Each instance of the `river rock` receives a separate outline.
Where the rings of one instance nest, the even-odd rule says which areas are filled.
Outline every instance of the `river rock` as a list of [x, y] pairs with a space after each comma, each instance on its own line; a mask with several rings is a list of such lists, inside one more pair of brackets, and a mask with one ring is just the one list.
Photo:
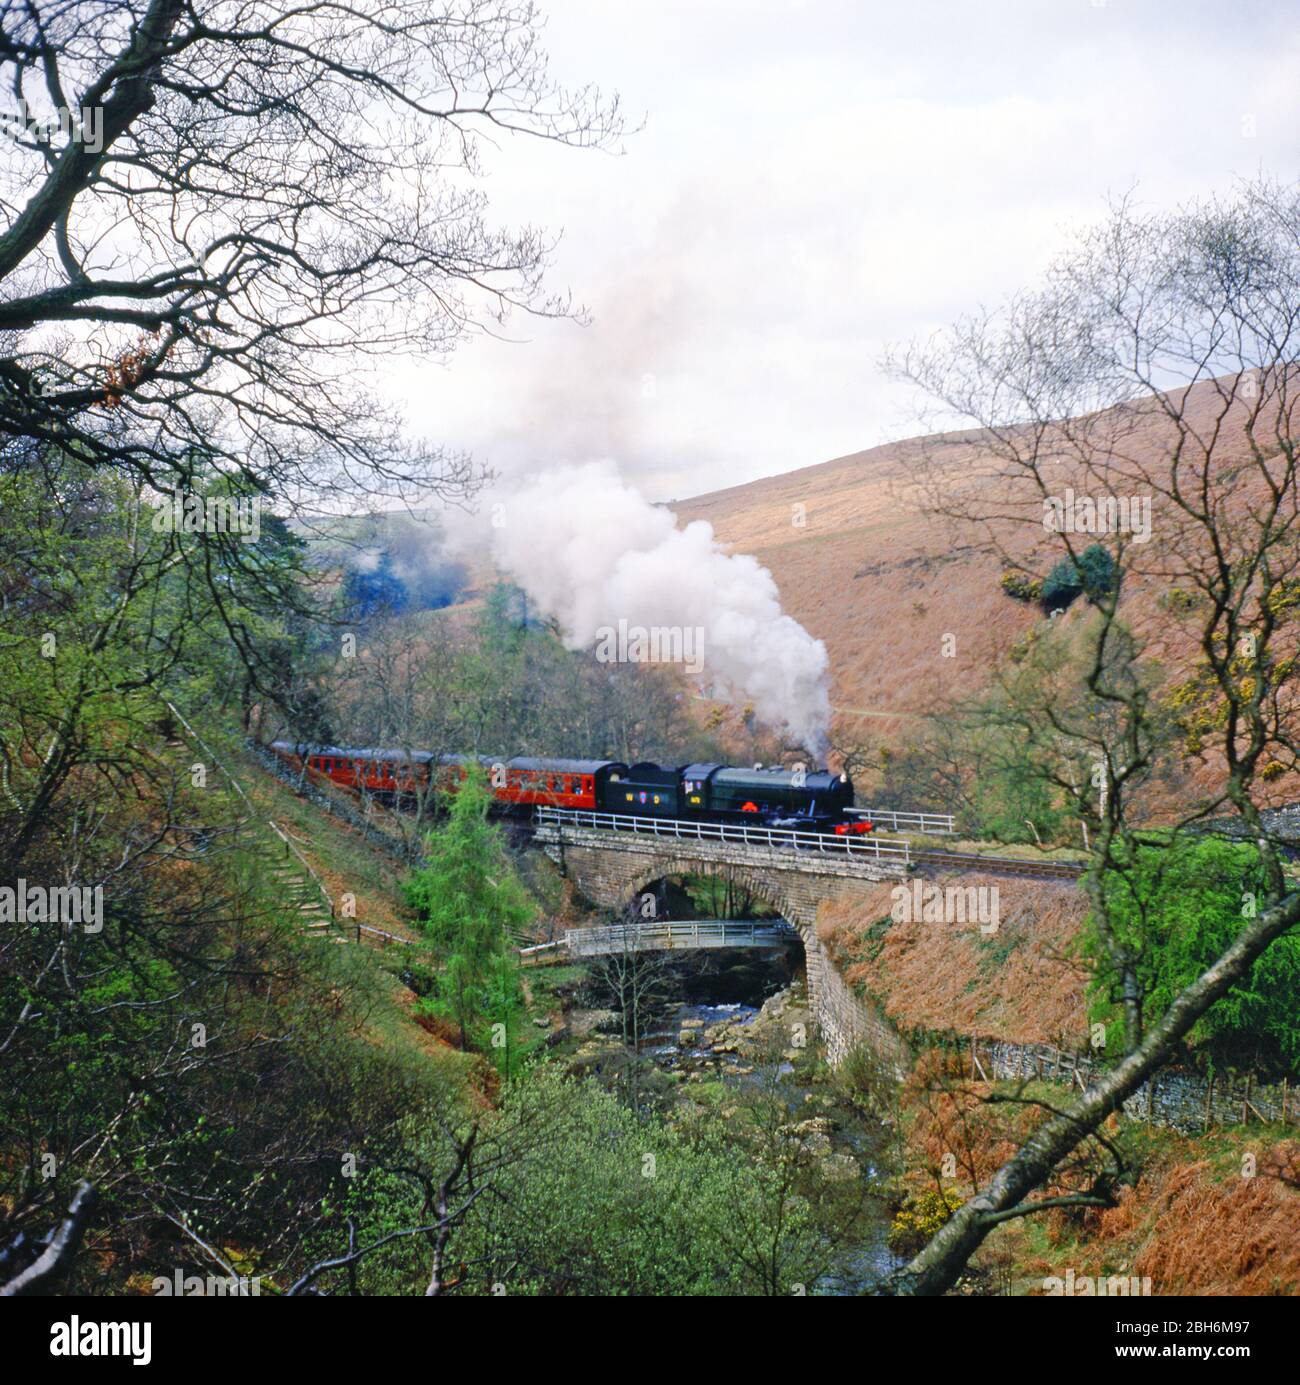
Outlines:
[[589, 1009], [576, 1009], [570, 1012], [568, 1021], [570, 1030], [575, 1036], [582, 1036], [598, 1030], [617, 1029], [621, 1023], [619, 1015], [611, 1010]]
[[780, 1127], [780, 1133], [791, 1139], [801, 1140], [813, 1157], [822, 1158], [831, 1154], [831, 1144], [829, 1132], [832, 1124], [822, 1118], [813, 1118]]
[[850, 1180], [858, 1177], [860, 1170], [856, 1160], [849, 1154], [842, 1152], [834, 1152], [827, 1155], [822, 1164], [822, 1169], [827, 1176], [839, 1180]]

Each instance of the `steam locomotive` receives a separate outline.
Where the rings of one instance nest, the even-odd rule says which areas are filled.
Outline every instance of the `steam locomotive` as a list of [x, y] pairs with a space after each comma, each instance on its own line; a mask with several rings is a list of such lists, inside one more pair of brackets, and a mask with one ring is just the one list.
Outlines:
[[852, 813], [854, 790], [848, 775], [775, 767], [746, 769], [714, 763], [696, 763], [675, 767], [646, 762], [629, 765], [617, 761], [520, 757], [505, 760], [370, 748], [300, 746], [277, 740], [270, 749], [297, 769], [303, 767], [342, 786], [397, 798], [426, 790], [433, 775], [436, 786], [452, 791], [477, 766], [485, 777], [498, 811], [525, 816], [540, 806], [642, 817], [716, 821], [857, 836], [872, 830], [871, 822]]

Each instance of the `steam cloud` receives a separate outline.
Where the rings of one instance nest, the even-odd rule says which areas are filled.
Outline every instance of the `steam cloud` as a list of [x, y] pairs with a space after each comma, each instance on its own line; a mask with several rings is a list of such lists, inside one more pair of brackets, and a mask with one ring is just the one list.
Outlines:
[[622, 619], [629, 627], [703, 629], [703, 663], [713, 683], [752, 702], [757, 717], [820, 756], [825, 747], [829, 719], [828, 658], [825, 646], [781, 610], [777, 587], [770, 573], [751, 555], [727, 555], [715, 539], [711, 524], [697, 520], [680, 529], [672, 512], [649, 503], [605, 462], [550, 470], [504, 498], [503, 524], [493, 532], [493, 557], [498, 568], [513, 578], [537, 605], [560, 624], [569, 649], [587, 648]]
[[318, 566], [342, 568], [345, 572], [345, 593], [353, 600], [358, 618], [365, 619], [377, 611], [437, 609], [453, 602], [467, 580], [464, 566], [447, 552], [445, 534], [437, 524], [398, 514], [360, 519], [351, 529], [347, 539], [317, 540], [313, 546], [313, 559]]

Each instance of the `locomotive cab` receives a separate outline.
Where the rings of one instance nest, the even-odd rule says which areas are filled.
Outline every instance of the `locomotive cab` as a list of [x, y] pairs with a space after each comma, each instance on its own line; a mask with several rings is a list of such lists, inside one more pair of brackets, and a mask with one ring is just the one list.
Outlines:
[[692, 763], [681, 771], [680, 791], [683, 817], [702, 818], [709, 816], [711, 809], [710, 785], [713, 774], [724, 767], [718, 763]]

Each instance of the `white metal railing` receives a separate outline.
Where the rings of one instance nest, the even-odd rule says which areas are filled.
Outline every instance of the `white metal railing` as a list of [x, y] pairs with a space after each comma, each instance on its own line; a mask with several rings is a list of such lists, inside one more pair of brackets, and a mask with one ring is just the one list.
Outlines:
[[566, 930], [563, 943], [571, 955], [596, 955], [604, 953], [678, 947], [774, 946], [797, 938], [797, 931], [782, 921], [762, 921], [702, 920], [632, 924]]
[[910, 862], [910, 848], [907, 842], [890, 842], [868, 837], [854, 837], [794, 830], [672, 818], [657, 818], [538, 806], [535, 810], [535, 822], [586, 827], [596, 830], [623, 831], [682, 839], [711, 841], [777, 850], [802, 850], [827, 855], [856, 857], [898, 867], [907, 867]]
[[913, 832], [923, 835], [955, 835], [955, 815], [920, 812], [913, 812], [866, 808], [847, 810], [852, 816], [869, 820], [876, 826], [895, 832]]

